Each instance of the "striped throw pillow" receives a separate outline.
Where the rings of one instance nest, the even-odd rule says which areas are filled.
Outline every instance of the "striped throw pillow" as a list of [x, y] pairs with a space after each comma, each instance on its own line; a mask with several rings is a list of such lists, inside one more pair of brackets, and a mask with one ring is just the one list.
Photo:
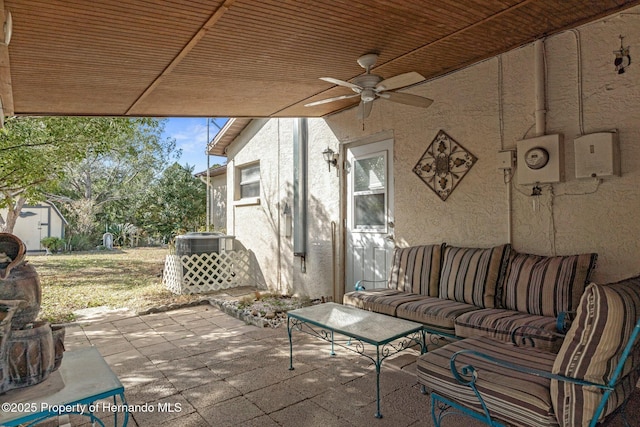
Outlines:
[[455, 301], [474, 305], [483, 308], [494, 308], [496, 290], [504, 277], [504, 271], [511, 246], [507, 244], [486, 249], [445, 246], [443, 256], [443, 262], [440, 279], [439, 292], [439, 297]]
[[504, 308], [536, 315], [556, 317], [560, 312], [575, 310], [593, 269], [595, 265], [597, 257], [595, 253], [566, 256], [554, 256], [548, 257], [513, 252], [509, 263], [502, 293], [502, 303]]
[[439, 245], [427, 245], [415, 246], [404, 248], [396, 248], [394, 252], [391, 272], [388, 287], [405, 292], [430, 296], [436, 296], [437, 292], [441, 266], [442, 250], [444, 243]]
[[[552, 370], [553, 373], [601, 384], [609, 383], [621, 358], [623, 350], [627, 343], [640, 316], [640, 276], [607, 285], [590, 284], [586, 289], [578, 307], [577, 313], [558, 354]], [[552, 379], [551, 386], [552, 403], [560, 425], [567, 427], [588, 425], [602, 397], [602, 390]], [[637, 383], [640, 362], [640, 347], [637, 341], [620, 374], [615, 390], [610, 399], [600, 419], [611, 413], [636, 387], [624, 387], [625, 382]]]

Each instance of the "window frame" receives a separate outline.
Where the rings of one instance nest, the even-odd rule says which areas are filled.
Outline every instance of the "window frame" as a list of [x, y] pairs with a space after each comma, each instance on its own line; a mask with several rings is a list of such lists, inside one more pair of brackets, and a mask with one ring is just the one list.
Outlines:
[[[354, 172], [351, 179], [355, 180], [357, 164], [370, 159], [378, 157], [382, 158], [384, 163], [384, 182], [381, 186], [369, 187], [366, 189], [356, 190], [355, 182], [352, 183], [352, 192], [351, 196], [353, 206], [351, 216], [352, 232], [357, 233], [383, 233], [388, 232], [386, 220], [388, 218], [389, 200], [389, 184], [388, 182], [389, 176], [387, 151], [383, 150], [359, 157], [354, 161]], [[359, 196], [370, 196], [373, 195], [377, 196], [382, 195], [384, 198], [383, 214], [385, 219], [382, 224], [357, 224], [356, 198]]]
[[[235, 199], [234, 205], [245, 205], [260, 204], [260, 195], [262, 186], [261, 183], [261, 176], [260, 161], [247, 163], [235, 168], [236, 172], [235, 174], [236, 180], [234, 200]], [[257, 196], [248, 196], [242, 197], [243, 189], [249, 185], [257, 184]], [[243, 179], [243, 172], [254, 168], [258, 169], [255, 178], [247, 179]]]

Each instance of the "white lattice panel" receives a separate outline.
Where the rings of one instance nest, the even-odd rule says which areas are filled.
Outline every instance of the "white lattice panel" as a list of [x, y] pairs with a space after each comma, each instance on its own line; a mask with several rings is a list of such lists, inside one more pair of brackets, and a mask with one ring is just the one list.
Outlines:
[[252, 255], [251, 251], [240, 250], [217, 253], [211, 253], [179, 256], [175, 255], [167, 255], [162, 283], [175, 294], [194, 294], [241, 286], [252, 286], [256, 283], [251, 266]]
[[182, 294], [182, 265], [179, 257], [175, 255], [167, 255], [165, 260], [165, 264], [163, 274], [163, 285], [173, 293], [178, 294]]

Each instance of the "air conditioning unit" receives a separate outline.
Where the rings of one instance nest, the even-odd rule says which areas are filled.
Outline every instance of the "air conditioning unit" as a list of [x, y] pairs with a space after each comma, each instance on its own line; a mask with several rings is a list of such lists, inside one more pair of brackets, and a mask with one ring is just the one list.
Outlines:
[[176, 236], [176, 255], [180, 256], [185, 255], [190, 255], [208, 253], [219, 253], [225, 251], [233, 250], [233, 244], [234, 236], [229, 236], [222, 233], [212, 232], [193, 232], [182, 235]]

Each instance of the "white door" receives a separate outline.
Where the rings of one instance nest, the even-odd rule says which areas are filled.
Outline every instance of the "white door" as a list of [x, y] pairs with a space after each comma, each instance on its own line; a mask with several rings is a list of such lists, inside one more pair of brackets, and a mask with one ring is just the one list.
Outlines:
[[345, 292], [353, 291], [356, 282], [362, 280], [366, 289], [386, 287], [394, 244], [393, 225], [393, 140], [379, 142], [347, 149], [347, 220], [346, 275]]

